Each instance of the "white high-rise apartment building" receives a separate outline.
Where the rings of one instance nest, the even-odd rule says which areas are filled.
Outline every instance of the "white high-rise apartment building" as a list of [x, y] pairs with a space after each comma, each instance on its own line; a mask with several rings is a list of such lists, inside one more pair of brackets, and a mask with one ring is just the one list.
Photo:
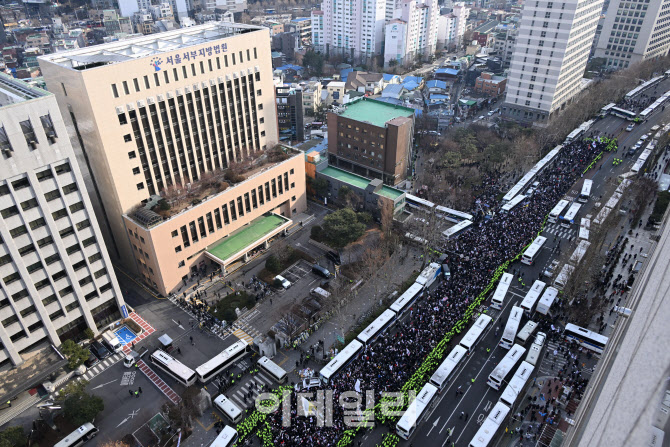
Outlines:
[[512, 119], [529, 122], [546, 121], [555, 112], [559, 110], [580, 91], [582, 79], [604, 0], [567, 0], [563, 1], [531, 0], [526, 2], [522, 11], [519, 31], [510, 66], [505, 103], [503, 107], [503, 114]]
[[458, 46], [463, 44], [462, 40], [466, 29], [467, 20], [470, 14], [471, 9], [462, 2], [458, 2], [454, 4], [452, 12], [455, 18], [453, 40], [448, 42], [450, 44], [454, 44]]
[[386, 20], [386, 0], [327, 0], [322, 3], [322, 10], [312, 12], [312, 30], [313, 44], [316, 50], [331, 55], [341, 54], [357, 59], [364, 59], [381, 54], [384, 37], [384, 28]]
[[421, 57], [428, 57], [435, 53], [438, 35], [439, 6], [437, 0], [402, 0], [399, 8], [393, 15], [399, 20], [394, 20], [386, 26], [385, 41], [385, 52], [384, 56], [385, 66], [391, 60], [396, 59], [400, 65], [412, 63]]
[[0, 212], [0, 340], [0, 368], [22, 363], [24, 354], [52, 344], [58, 346], [67, 339], [75, 338], [88, 327], [96, 334], [127, 313], [122, 295], [82, 178], [69, 137], [54, 95], [2, 74], [0, 78]]
[[441, 15], [438, 19], [438, 30], [437, 45], [438, 49], [442, 49], [448, 44], [455, 38], [456, 24], [456, 19], [454, 15], [450, 13], [451, 14]]
[[594, 57], [606, 58], [606, 67], [612, 69], [626, 68], [631, 64], [644, 60], [667, 55], [670, 48], [670, 0], [612, 0], [609, 5]]
[[[121, 16], [126, 17], [132, 17], [137, 12], [144, 10], [149, 10], [152, 4], [151, 0], [119, 0], [119, 8]], [[172, 9], [172, 13], [179, 16], [180, 19], [188, 16], [188, 12], [192, 7], [189, 0], [169, 0], [169, 3]]]

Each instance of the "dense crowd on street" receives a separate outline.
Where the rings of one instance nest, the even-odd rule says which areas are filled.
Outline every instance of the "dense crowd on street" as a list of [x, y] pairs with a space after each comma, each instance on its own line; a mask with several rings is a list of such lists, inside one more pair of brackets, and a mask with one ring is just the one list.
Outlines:
[[[478, 200], [483, 209], [492, 210], [486, 215], [480, 212], [470, 230], [437, 248], [447, 254], [451, 276], [417, 301], [408, 312], [409, 316], [380, 338], [374, 345], [366, 347], [359, 357], [342, 370], [328, 385], [334, 392], [333, 427], [318, 427], [314, 417], [298, 416], [298, 403], [294, 395], [290, 425], [283, 427], [281, 410], [272, 414], [269, 419], [275, 441], [279, 445], [295, 445], [332, 446], [346, 428], [343, 411], [338, 403], [340, 393], [357, 389], [374, 391], [377, 400], [384, 391], [398, 391], [420, 365], [427, 355], [457, 321], [461, 319], [468, 305], [484, 290], [498, 266], [517, 255], [538, 233], [545, 216], [570, 189], [575, 181], [596, 155], [605, 148], [606, 143], [597, 140], [592, 142], [580, 141], [565, 145], [554, 162], [538, 176], [539, 185], [535, 193], [509, 212], [502, 212], [496, 198], [500, 194], [494, 178], [487, 178], [485, 188]], [[567, 370], [563, 377], [576, 381]]]

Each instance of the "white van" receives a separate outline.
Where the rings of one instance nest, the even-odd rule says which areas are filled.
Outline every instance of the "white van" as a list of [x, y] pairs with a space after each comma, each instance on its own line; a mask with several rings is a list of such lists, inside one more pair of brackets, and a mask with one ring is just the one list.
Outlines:
[[330, 297], [331, 294], [325, 290], [320, 287], [316, 287], [316, 288], [311, 289], [310, 293], [314, 295], [317, 295], [321, 297], [326, 299]]
[[228, 418], [231, 422], [235, 423], [239, 423], [243, 418], [244, 412], [238, 407], [229, 399], [225, 395], [221, 394], [214, 399], [213, 403], [216, 408]]
[[276, 282], [278, 280], [279, 280], [281, 284], [281, 285], [284, 289], [288, 289], [291, 285], [291, 282], [286, 279], [280, 275], [278, 275], [274, 278]]
[[107, 331], [102, 334], [102, 339], [104, 343], [112, 352], [116, 353], [121, 351], [123, 347], [117, 337], [112, 331]]

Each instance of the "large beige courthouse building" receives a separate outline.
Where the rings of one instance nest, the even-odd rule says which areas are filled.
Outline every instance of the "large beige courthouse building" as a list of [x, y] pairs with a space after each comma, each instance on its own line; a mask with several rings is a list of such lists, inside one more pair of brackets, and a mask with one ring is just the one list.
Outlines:
[[[88, 173], [89, 187], [112, 256], [162, 294], [169, 293], [206, 261], [224, 266], [242, 258], [290, 225], [290, 217], [306, 209], [303, 157], [289, 148], [274, 150], [278, 137], [268, 29], [249, 25], [218, 22], [86, 48], [43, 56], [39, 60], [49, 91], [55, 95], [64, 117], [80, 147], [79, 160]], [[219, 175], [232, 166], [238, 174], [221, 179]], [[187, 192], [187, 203], [169, 198]]]

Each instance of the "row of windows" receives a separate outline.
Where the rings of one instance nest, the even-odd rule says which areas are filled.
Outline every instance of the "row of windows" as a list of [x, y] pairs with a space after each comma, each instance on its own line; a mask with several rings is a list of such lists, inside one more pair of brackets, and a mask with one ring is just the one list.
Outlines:
[[[172, 68], [172, 76], [169, 69], [162, 70], [163, 74], [163, 82], [168, 85], [171, 81], [178, 82], [180, 73], [183, 79], [188, 79], [189, 75], [189, 71], [186, 64], [181, 66], [181, 74], [179, 68]], [[215, 70], [213, 61], [215, 60], [216, 70], [221, 70], [221, 59], [218, 55], [215, 59], [210, 59], [198, 62], [200, 74], [205, 74], [207, 71], [212, 72]], [[251, 62], [251, 50], [247, 48], [246, 52], [231, 53], [230, 61], [232, 66], [244, 63], [244, 54], [246, 53], [246, 61]], [[143, 85], [144, 89], [149, 90], [154, 87], [160, 87], [161, 80], [158, 72], [154, 72], [152, 87], [149, 76], [143, 76]], [[140, 80], [137, 78], [133, 78], [132, 83], [135, 93], [140, 92], [141, 90]], [[131, 94], [130, 87], [127, 80], [122, 82], [123, 93], [127, 95]], [[120, 98], [119, 89], [116, 84], [111, 84], [112, 93], [115, 98]], [[190, 76], [197, 76], [197, 69], [195, 63], [190, 63]], [[223, 64], [226, 68], [229, 67], [229, 59], [228, 55], [223, 55]], [[253, 59], [258, 59], [257, 48], [253, 47]], [[184, 53], [190, 58], [196, 52], [192, 51]], [[174, 61], [173, 56], [167, 59]], [[204, 49], [201, 49], [201, 54], [204, 54]], [[208, 66], [206, 71], [205, 63]], [[182, 58], [178, 55], [179, 59]]]
[[[19, 124], [28, 147], [32, 150], [36, 149], [39, 143], [31, 119], [18, 122]], [[49, 143], [50, 146], [55, 143], [57, 137], [54, 125], [49, 114], [40, 116], [40, 121]], [[14, 150], [4, 126], [0, 126], [0, 151], [2, 152], [4, 159], [11, 158]]]

